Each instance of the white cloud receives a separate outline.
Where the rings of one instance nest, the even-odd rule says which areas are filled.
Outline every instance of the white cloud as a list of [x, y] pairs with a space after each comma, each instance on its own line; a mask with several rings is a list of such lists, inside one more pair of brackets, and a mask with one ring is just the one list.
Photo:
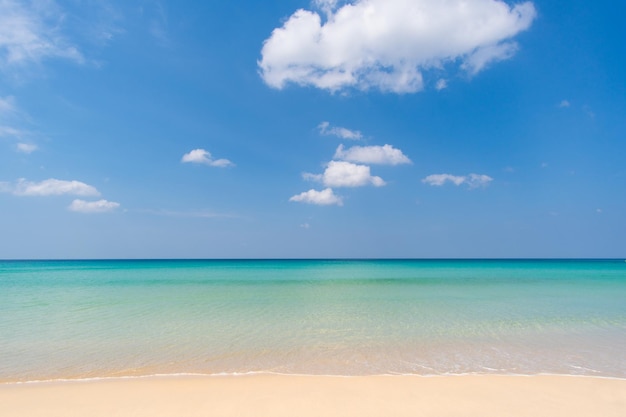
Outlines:
[[10, 126], [4, 126], [0, 125], [0, 137], [19, 138], [28, 135], [28, 133]]
[[444, 79], [439, 79], [436, 84], [436, 90], [440, 91], [447, 88], [447, 81]]
[[422, 182], [433, 186], [443, 186], [446, 182], [450, 182], [458, 186], [465, 182], [466, 177], [462, 176], [456, 176], [449, 174], [432, 174], [423, 179]]
[[269, 86], [280, 89], [289, 83], [312, 86], [332, 91], [353, 88], [364, 90], [372, 88], [387, 92], [404, 93], [416, 92], [423, 89], [423, 71], [457, 65], [474, 75], [492, 62], [510, 58], [518, 47], [511, 38], [529, 28], [537, 13], [531, 1], [510, 6], [501, 0], [354, 0], [350, 2], [341, 2], [334, 0], [315, 0], [319, 12], [300, 9], [294, 12], [281, 27], [275, 29], [263, 45], [259, 65], [261, 76]]
[[94, 187], [79, 181], [69, 181], [54, 179], [51, 178], [37, 183], [28, 181], [24, 179], [19, 179], [14, 186], [9, 185], [4, 187], [4, 191], [7, 191], [19, 196], [43, 196], [60, 195], [97, 196], [101, 194]]
[[559, 106], [557, 107], [564, 108], [570, 107], [571, 103], [567, 100], [562, 100], [559, 104]]
[[330, 126], [330, 122], [324, 121], [318, 125], [318, 129], [320, 130], [320, 134], [325, 135], [330, 135], [339, 137], [343, 139], [355, 140], [359, 140], [363, 137], [360, 131], [351, 130], [343, 127]]
[[75, 199], [68, 207], [69, 210], [72, 211], [84, 213], [98, 213], [109, 212], [114, 210], [121, 206], [116, 202], [111, 202], [106, 200], [92, 201], [90, 202], [78, 199]]
[[473, 173], [466, 176], [457, 176], [449, 174], [433, 174], [428, 176], [421, 181], [424, 183], [433, 186], [442, 186], [449, 182], [457, 186], [465, 184], [471, 188], [485, 187], [494, 179], [484, 174], [475, 174]]
[[323, 174], [311, 174], [307, 173], [303, 174], [304, 179], [322, 181], [325, 186], [330, 187], [357, 187], [369, 185], [373, 185], [378, 187], [385, 185], [385, 181], [380, 177], [371, 175], [369, 166], [355, 164], [343, 161], [332, 161], [328, 163]]
[[335, 195], [331, 188], [326, 188], [325, 190], [319, 191], [312, 189], [308, 191], [293, 196], [288, 200], [291, 202], [299, 202], [318, 205], [337, 205], [342, 206], [343, 204], [341, 197]]
[[23, 153], [29, 154], [37, 150], [38, 146], [34, 144], [26, 143], [18, 143], [16, 146], [17, 151]]
[[465, 182], [471, 188], [486, 187], [492, 180], [493, 182], [493, 178], [487, 175], [481, 174], [475, 174], [471, 173], [467, 178]]
[[85, 60], [76, 47], [67, 42], [60, 33], [60, 28], [63, 22], [63, 14], [52, 0], [31, 2], [8, 0], [0, 0], [0, 70], [4, 67], [23, 64], [32, 62], [36, 63], [47, 58], [65, 58], [81, 63]]
[[379, 164], [394, 165], [411, 163], [411, 160], [398, 149], [392, 147], [391, 145], [386, 144], [383, 146], [354, 146], [344, 150], [344, 145], [339, 145], [333, 158], [352, 162], [371, 164]]
[[227, 159], [213, 159], [211, 153], [203, 149], [195, 149], [186, 154], [183, 155], [181, 162], [186, 163], [196, 163], [203, 164], [215, 167], [224, 167], [235, 166], [232, 162]]

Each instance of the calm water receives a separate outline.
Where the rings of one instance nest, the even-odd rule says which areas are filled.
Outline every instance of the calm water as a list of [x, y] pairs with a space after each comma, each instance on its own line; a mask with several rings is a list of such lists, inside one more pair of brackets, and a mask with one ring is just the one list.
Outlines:
[[626, 377], [626, 264], [623, 260], [591, 261], [274, 261], [0, 261], [0, 382], [50, 379], [169, 373], [225, 373], [266, 372], [350, 375], [401, 373], [408, 374], [511, 373], [520, 374], [553, 373]]

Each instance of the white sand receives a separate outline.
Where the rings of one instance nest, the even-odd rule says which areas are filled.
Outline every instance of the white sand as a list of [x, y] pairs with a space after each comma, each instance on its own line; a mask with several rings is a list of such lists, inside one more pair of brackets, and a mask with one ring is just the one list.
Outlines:
[[457, 416], [504, 417], [527, 416], [574, 417], [581, 416], [626, 417], [626, 380], [560, 376], [445, 376], [439, 377], [393, 376], [345, 377], [309, 376], [254, 375], [250, 376], [161, 377], [114, 379], [88, 381], [11, 384], [0, 385], [0, 417], [138, 416], [154, 417], [169, 416], [371, 416]]

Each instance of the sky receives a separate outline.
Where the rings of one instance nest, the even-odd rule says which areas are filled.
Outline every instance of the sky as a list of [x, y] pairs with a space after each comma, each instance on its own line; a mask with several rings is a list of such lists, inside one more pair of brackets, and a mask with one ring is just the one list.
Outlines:
[[391, 0], [171, 1], [161, 0], [0, 0], [0, 259], [197, 258], [626, 258], [626, 35], [626, 3], [613, 1]]

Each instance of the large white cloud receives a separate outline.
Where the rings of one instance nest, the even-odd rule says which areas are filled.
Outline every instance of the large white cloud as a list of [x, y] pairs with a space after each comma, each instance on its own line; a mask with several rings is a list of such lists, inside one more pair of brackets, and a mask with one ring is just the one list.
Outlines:
[[24, 179], [20, 179], [13, 185], [7, 183], [0, 189], [14, 194], [20, 196], [41, 196], [64, 195], [93, 196], [101, 195], [96, 188], [92, 186], [79, 181], [74, 180], [68, 181], [51, 178], [40, 182], [32, 182]]
[[320, 181], [327, 187], [357, 187], [369, 185], [373, 185], [378, 187], [385, 185], [385, 181], [381, 178], [377, 176], [372, 176], [370, 170], [369, 166], [355, 164], [344, 161], [332, 161], [328, 163], [323, 174], [313, 174], [307, 173], [303, 174], [304, 179]]
[[64, 58], [79, 62], [84, 62], [82, 54], [62, 36], [59, 29], [63, 20], [63, 14], [52, 0], [30, 2], [11, 0], [0, 0], [0, 70], [8, 66], [40, 61], [46, 58]]
[[86, 201], [79, 199], [75, 199], [68, 207], [69, 210], [77, 212], [86, 213], [98, 213], [109, 212], [114, 210], [121, 206], [119, 203], [105, 200], [104, 199], [96, 201]]
[[457, 186], [465, 184], [471, 188], [486, 187], [494, 178], [484, 174], [475, 174], [473, 173], [466, 176], [459, 176], [448, 174], [433, 174], [428, 176], [421, 181], [424, 183], [433, 186], [442, 186], [449, 182]]
[[531, 1], [510, 6], [501, 0], [355, 0], [349, 2], [339, 2], [335, 0], [318, 0], [319, 12], [300, 9], [293, 13], [281, 27], [275, 29], [263, 45], [259, 62], [260, 73], [267, 85], [280, 89], [290, 82], [335, 91], [351, 87], [364, 90], [375, 88], [383, 91], [401, 93], [416, 92], [423, 88], [423, 71], [430, 69], [440, 69], [453, 64], [474, 75], [492, 62], [509, 58], [518, 48], [512, 38], [529, 27], [537, 14]]
[[371, 164], [379, 164], [394, 165], [411, 163], [410, 159], [402, 153], [402, 151], [388, 144], [381, 146], [354, 146], [344, 150], [344, 145], [339, 145], [335, 153], [334, 158], [352, 162]]
[[195, 149], [186, 154], [183, 155], [181, 162], [186, 163], [196, 163], [203, 164], [215, 167], [224, 167], [235, 166], [232, 162], [227, 159], [213, 159], [211, 153], [203, 149]]
[[331, 188], [326, 188], [325, 190], [319, 191], [312, 189], [308, 191], [292, 196], [288, 201], [295, 202], [299, 202], [318, 205], [337, 205], [342, 206], [343, 202], [341, 198], [335, 194]]

